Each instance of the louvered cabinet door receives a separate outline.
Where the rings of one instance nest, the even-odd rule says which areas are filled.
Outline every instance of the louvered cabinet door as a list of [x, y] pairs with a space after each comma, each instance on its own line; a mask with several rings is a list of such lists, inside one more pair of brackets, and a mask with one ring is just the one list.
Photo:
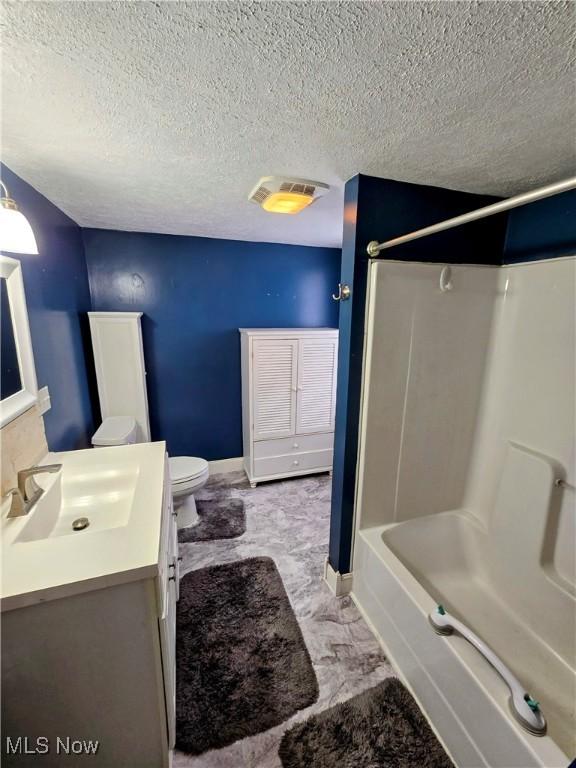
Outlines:
[[297, 416], [296, 430], [297, 434], [334, 431], [335, 426], [335, 409], [337, 360], [338, 340], [333, 338], [304, 338], [299, 341]]
[[253, 426], [254, 440], [263, 440], [272, 438], [292, 436], [295, 432], [298, 349], [298, 341], [293, 339], [275, 339], [265, 340], [254, 339], [253, 344]]

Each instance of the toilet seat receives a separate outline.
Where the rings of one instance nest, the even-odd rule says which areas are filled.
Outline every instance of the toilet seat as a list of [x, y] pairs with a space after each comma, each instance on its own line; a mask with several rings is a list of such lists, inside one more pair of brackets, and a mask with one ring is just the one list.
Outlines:
[[178, 486], [183, 483], [187, 484], [192, 481], [204, 476], [208, 471], [208, 462], [204, 459], [196, 457], [182, 456], [169, 458], [169, 464], [171, 481], [173, 486]]

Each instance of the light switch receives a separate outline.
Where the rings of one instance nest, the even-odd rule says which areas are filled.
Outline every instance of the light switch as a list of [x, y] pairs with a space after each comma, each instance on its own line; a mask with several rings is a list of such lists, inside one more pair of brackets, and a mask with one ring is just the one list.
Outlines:
[[50, 394], [47, 386], [41, 388], [38, 392], [38, 404], [41, 415], [45, 413], [51, 408], [51, 403]]

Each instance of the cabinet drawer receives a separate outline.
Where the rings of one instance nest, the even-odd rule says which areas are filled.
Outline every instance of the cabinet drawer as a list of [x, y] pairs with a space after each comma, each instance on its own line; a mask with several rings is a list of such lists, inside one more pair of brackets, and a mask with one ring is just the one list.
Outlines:
[[289, 455], [278, 456], [267, 458], [255, 459], [254, 463], [255, 471], [255, 479], [290, 473], [298, 474], [299, 472], [316, 469], [330, 469], [332, 465], [333, 455], [333, 450], [322, 450], [305, 453], [297, 453]]
[[310, 451], [332, 450], [334, 441], [334, 433], [329, 433], [300, 435], [296, 435], [292, 437], [260, 441], [256, 441], [253, 446], [254, 454], [254, 459], [283, 456], [294, 453], [298, 453]]

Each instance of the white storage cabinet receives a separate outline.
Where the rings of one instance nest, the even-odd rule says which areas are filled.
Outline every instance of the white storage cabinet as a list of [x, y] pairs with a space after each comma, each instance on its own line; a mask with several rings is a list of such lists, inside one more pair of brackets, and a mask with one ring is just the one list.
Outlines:
[[258, 482], [331, 470], [333, 458], [338, 342], [338, 331], [334, 329], [241, 329], [243, 433], [244, 468], [253, 488]]

